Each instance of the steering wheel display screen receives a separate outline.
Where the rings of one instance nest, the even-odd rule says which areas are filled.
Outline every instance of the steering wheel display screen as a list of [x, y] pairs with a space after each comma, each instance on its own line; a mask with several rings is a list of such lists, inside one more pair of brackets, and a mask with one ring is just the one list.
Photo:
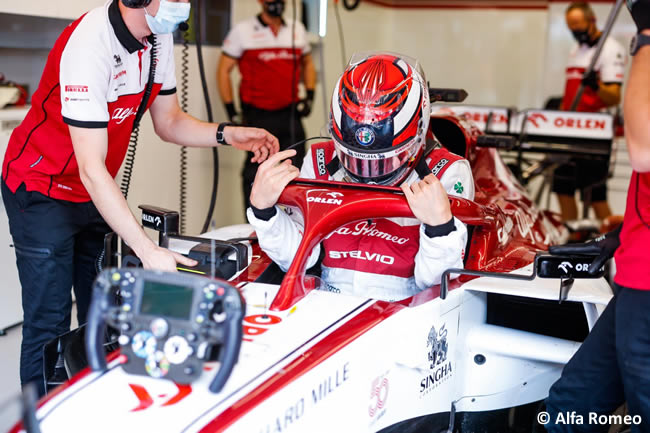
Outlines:
[[140, 307], [140, 313], [158, 316], [162, 316], [180, 319], [189, 319], [192, 307], [193, 297], [194, 292], [193, 288], [149, 281], [145, 281], [143, 288], [142, 299]]

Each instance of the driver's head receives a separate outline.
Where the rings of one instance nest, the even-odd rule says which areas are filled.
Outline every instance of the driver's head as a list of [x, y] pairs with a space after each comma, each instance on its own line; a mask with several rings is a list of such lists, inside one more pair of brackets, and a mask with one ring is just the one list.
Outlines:
[[395, 185], [404, 180], [423, 151], [430, 118], [429, 95], [425, 77], [417, 61], [398, 54], [388, 53], [364, 53], [353, 56], [334, 89], [330, 113], [329, 132], [334, 141], [337, 154], [342, 165], [351, 177], [359, 182]]

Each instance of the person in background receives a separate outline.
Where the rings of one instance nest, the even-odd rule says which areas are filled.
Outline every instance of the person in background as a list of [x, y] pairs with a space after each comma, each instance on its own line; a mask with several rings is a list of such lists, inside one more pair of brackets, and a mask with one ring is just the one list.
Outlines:
[[262, 161], [278, 150], [278, 140], [263, 129], [239, 128], [202, 122], [182, 112], [177, 101], [172, 32], [190, 15], [189, 0], [112, 0], [84, 15], [65, 29], [50, 52], [39, 86], [32, 99], [32, 108], [10, 137], [2, 168], [2, 197], [9, 220], [21, 285], [24, 316], [20, 369], [21, 383], [36, 382], [41, 395], [45, 392], [42, 359], [43, 345], [54, 337], [69, 331], [71, 311], [71, 287], [75, 293], [78, 323], [85, 323], [91, 297], [91, 286], [97, 272], [96, 264], [103, 250], [104, 235], [113, 230], [133, 249], [146, 268], [175, 272], [177, 262], [191, 267], [197, 262], [158, 246], [147, 236], [134, 216], [114, 179], [124, 159], [136, 120], [149, 108], [156, 133], [165, 141], [187, 146], [206, 147], [227, 144], [254, 154], [254, 161]]
[[[547, 430], [552, 433], [606, 431], [606, 427], [587, 423], [589, 412], [607, 416], [625, 402], [630, 416], [637, 416], [641, 424], [631, 426], [631, 433], [650, 432], [650, 266], [650, 251], [650, 157], [650, 109], [650, 0], [627, 1], [639, 32], [632, 44], [633, 60], [626, 89], [624, 107], [627, 145], [633, 172], [628, 193], [623, 225], [609, 234], [588, 243], [555, 247], [550, 252], [561, 254], [581, 254], [600, 251], [600, 255], [589, 268], [590, 272], [597, 272], [608, 259], [615, 256], [617, 271], [614, 280], [619, 289], [596, 323], [593, 329], [578, 351], [565, 367], [561, 377], [551, 388], [547, 402], [550, 419]], [[574, 411], [586, 421], [583, 425], [568, 425], [557, 422], [559, 413], [567, 414]]]
[[[562, 105], [562, 110], [570, 110], [581, 83], [585, 85], [583, 94], [576, 111], [595, 112], [617, 106], [621, 99], [621, 90], [627, 58], [624, 48], [611, 37], [606, 40], [599, 58], [592, 73], [585, 77], [585, 73], [592, 60], [602, 33], [596, 26], [596, 17], [590, 5], [585, 2], [574, 2], [569, 5], [566, 11], [566, 22], [578, 45], [571, 51], [567, 65], [565, 90]], [[553, 192], [557, 193], [562, 217], [564, 221], [578, 219], [578, 212], [575, 197], [575, 189], [580, 189], [583, 202], [587, 199], [587, 194], [597, 218], [603, 220], [612, 214], [607, 201], [607, 191], [608, 161], [575, 158], [555, 170], [553, 182]]]
[[[228, 34], [225, 40], [217, 71], [218, 89], [231, 122], [235, 122], [266, 129], [278, 137], [281, 149], [285, 149], [297, 142], [306, 139], [301, 119], [309, 115], [313, 104], [316, 75], [305, 27], [299, 22], [285, 21], [282, 16], [285, 9], [285, 0], [258, 0], [262, 8], [260, 14], [237, 24]], [[250, 205], [249, 199], [258, 164], [248, 158], [242, 172], [245, 209]], [[231, 78], [231, 72], [237, 64], [241, 77], [239, 93], [243, 120], [235, 108]], [[297, 153], [293, 160], [294, 165], [299, 166], [305, 154], [305, 146], [296, 147]], [[305, 87], [305, 96], [299, 100], [298, 87], [301, 76]], [[295, 32], [292, 38], [292, 31], [295, 27]]]

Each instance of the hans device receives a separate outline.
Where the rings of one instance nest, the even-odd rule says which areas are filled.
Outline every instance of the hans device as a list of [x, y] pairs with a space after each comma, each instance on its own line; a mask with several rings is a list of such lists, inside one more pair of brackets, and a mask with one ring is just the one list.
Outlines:
[[[91, 370], [106, 371], [105, 350], [102, 346], [106, 324], [121, 331], [118, 341], [122, 354], [126, 359], [122, 365], [126, 373], [168, 379], [180, 384], [190, 384], [203, 374], [203, 365], [214, 351], [218, 351], [219, 368], [210, 385], [211, 392], [218, 392], [222, 389], [238, 359], [242, 336], [242, 323], [245, 305], [238, 291], [224, 282], [192, 275], [165, 273], [134, 268], [108, 269], [99, 275], [93, 286], [93, 297], [89, 314], [86, 336], [86, 350]], [[122, 299], [121, 303], [116, 301], [116, 294]]]

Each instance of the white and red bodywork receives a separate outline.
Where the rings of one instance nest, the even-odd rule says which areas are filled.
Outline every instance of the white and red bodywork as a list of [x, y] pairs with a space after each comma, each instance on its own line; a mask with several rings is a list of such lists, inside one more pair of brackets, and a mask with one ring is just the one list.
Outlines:
[[[563, 367], [581, 343], [487, 323], [487, 293], [495, 293], [550, 300], [558, 299], [559, 280], [536, 279], [531, 282], [462, 276], [451, 283], [448, 298], [441, 300], [439, 285], [403, 301], [392, 303], [315, 290], [303, 282], [304, 268], [309, 252], [324, 236], [350, 221], [381, 217], [404, 217], [412, 215], [405, 198], [401, 194], [364, 186], [299, 181], [288, 186], [279, 202], [300, 209], [305, 221], [305, 235], [295, 259], [280, 286], [254, 282], [271, 263], [267, 256], [254, 244], [252, 264], [230, 281], [242, 291], [247, 305], [240, 359], [221, 394], [209, 393], [210, 370], [192, 385], [180, 386], [169, 381], [128, 375], [119, 367], [120, 355], [113, 355], [106, 374], [84, 371], [41, 401], [37, 414], [43, 432], [155, 431], [184, 432], [374, 432], [398, 428], [401, 421], [426, 419], [447, 426], [453, 406], [456, 412], [494, 411], [543, 400]], [[476, 148], [478, 129], [465, 120], [449, 115], [438, 116], [463, 134], [466, 157], [472, 164], [476, 187], [475, 202], [451, 197], [453, 214], [473, 228], [465, 267], [469, 269], [506, 273], [530, 272], [536, 252], [563, 241], [567, 233], [554, 215], [537, 209], [507, 169], [495, 149]], [[576, 281], [567, 301], [583, 303], [590, 328], [613, 294], [604, 279]], [[306, 192], [315, 189], [338, 192], [341, 205], [306, 200]], [[246, 226], [220, 229], [205, 236], [225, 239], [248, 234]]]

